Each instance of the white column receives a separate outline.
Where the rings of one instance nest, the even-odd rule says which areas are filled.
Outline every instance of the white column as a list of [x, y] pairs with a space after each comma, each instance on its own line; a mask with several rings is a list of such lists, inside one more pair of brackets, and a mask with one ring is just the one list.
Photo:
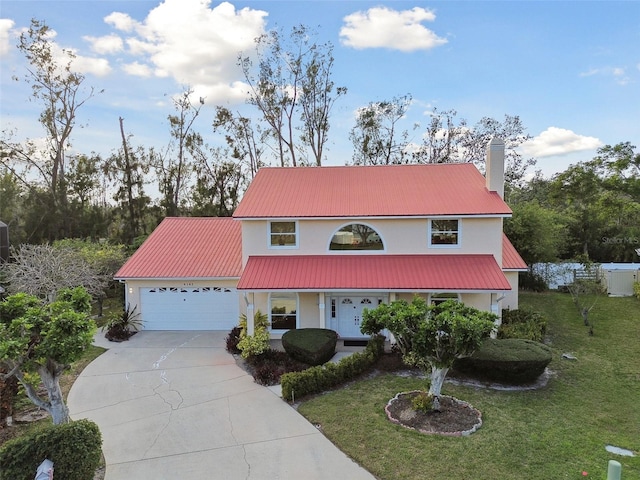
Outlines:
[[326, 318], [325, 297], [325, 293], [321, 291], [318, 295], [319, 317], [319, 327], [322, 328], [326, 328]]
[[249, 292], [246, 299], [247, 303], [247, 335], [254, 335], [255, 331], [254, 318], [255, 313], [254, 300], [254, 292]]

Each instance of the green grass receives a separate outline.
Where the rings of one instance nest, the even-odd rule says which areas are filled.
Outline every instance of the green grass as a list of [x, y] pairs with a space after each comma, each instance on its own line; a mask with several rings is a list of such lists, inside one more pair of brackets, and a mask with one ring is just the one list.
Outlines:
[[[425, 387], [419, 379], [404, 378], [389, 374], [357, 382], [343, 389], [310, 399], [300, 405], [299, 411], [314, 424], [320, 424], [325, 435], [347, 454], [381, 480], [412, 479], [490, 480], [507, 479], [547, 480], [584, 478], [582, 471], [588, 472], [587, 478], [606, 479], [608, 460], [614, 459], [622, 463], [622, 480], [640, 479], [640, 457], [622, 457], [604, 451], [607, 444], [629, 449], [640, 455], [640, 301], [635, 298], [602, 298], [591, 314], [595, 335], [590, 337], [569, 295], [546, 292], [542, 294], [521, 294], [521, 303], [544, 313], [548, 318], [548, 339], [553, 350], [553, 359], [549, 367], [555, 374], [545, 388], [536, 391], [520, 392], [496, 391], [444, 384], [443, 393], [468, 401], [482, 412], [484, 423], [480, 430], [469, 437], [453, 438], [423, 435], [395, 425], [386, 419], [383, 406], [398, 392]], [[576, 361], [560, 359], [564, 352], [574, 354]]]

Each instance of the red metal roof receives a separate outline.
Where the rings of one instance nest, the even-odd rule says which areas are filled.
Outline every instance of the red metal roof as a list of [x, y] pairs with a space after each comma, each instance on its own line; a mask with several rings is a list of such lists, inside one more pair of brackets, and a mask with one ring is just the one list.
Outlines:
[[431, 164], [427, 165], [398, 165], [372, 166], [261, 168], [251, 183], [234, 214], [238, 218], [295, 217], [362, 217], [460, 215], [511, 215], [511, 210], [498, 194], [487, 190], [484, 178], [473, 164]]
[[387, 290], [405, 291], [448, 290], [460, 291], [511, 290], [509, 283], [492, 255], [475, 254], [471, 255], [316, 255], [280, 256], [250, 256], [238, 285], [238, 289], [249, 290]]
[[506, 270], [527, 270], [527, 265], [510, 241], [507, 236], [503, 232], [502, 257], [502, 268]]
[[241, 223], [231, 218], [193, 217], [170, 217], [164, 219], [146, 240], [115, 275], [115, 279], [156, 278], [239, 278], [242, 270], [241, 247]]

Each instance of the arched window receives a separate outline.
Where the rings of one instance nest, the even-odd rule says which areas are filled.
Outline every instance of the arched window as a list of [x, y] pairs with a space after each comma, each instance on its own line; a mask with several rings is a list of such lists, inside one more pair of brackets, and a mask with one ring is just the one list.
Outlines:
[[384, 246], [381, 237], [374, 229], [367, 225], [354, 223], [343, 227], [333, 234], [330, 244], [329, 250], [384, 250]]

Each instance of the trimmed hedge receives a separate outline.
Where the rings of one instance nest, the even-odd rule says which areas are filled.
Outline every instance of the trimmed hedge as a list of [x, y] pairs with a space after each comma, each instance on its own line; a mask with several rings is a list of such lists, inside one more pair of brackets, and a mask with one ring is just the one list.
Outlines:
[[281, 378], [282, 397], [289, 402], [307, 395], [319, 393], [339, 385], [363, 373], [373, 365], [384, 352], [384, 346], [385, 338], [379, 334], [371, 338], [367, 346], [363, 352], [357, 352], [340, 360], [337, 364], [331, 362], [321, 366], [315, 366], [301, 372], [294, 372], [283, 374]]
[[454, 364], [454, 369], [458, 371], [481, 379], [518, 385], [534, 382], [543, 372], [552, 359], [551, 349], [545, 345], [534, 341], [523, 339], [487, 339], [471, 356], [457, 359]]
[[547, 326], [547, 321], [543, 314], [535, 311], [529, 308], [523, 308], [514, 310], [506, 309], [502, 310], [502, 323], [499, 328], [497, 335], [499, 339], [514, 338], [526, 339], [541, 342], [544, 338]]
[[55, 478], [70, 480], [92, 480], [101, 460], [101, 450], [102, 440], [98, 425], [88, 420], [80, 420], [65, 424], [57, 425], [48, 425], [32, 433], [8, 441], [0, 447], [0, 480], [32, 480], [40, 463], [47, 458], [54, 462]]
[[329, 361], [335, 354], [338, 335], [335, 331], [329, 329], [317, 328], [304, 328], [291, 330], [284, 333], [281, 339], [282, 345], [287, 354], [293, 358], [306, 364], [314, 366], [321, 365]]

